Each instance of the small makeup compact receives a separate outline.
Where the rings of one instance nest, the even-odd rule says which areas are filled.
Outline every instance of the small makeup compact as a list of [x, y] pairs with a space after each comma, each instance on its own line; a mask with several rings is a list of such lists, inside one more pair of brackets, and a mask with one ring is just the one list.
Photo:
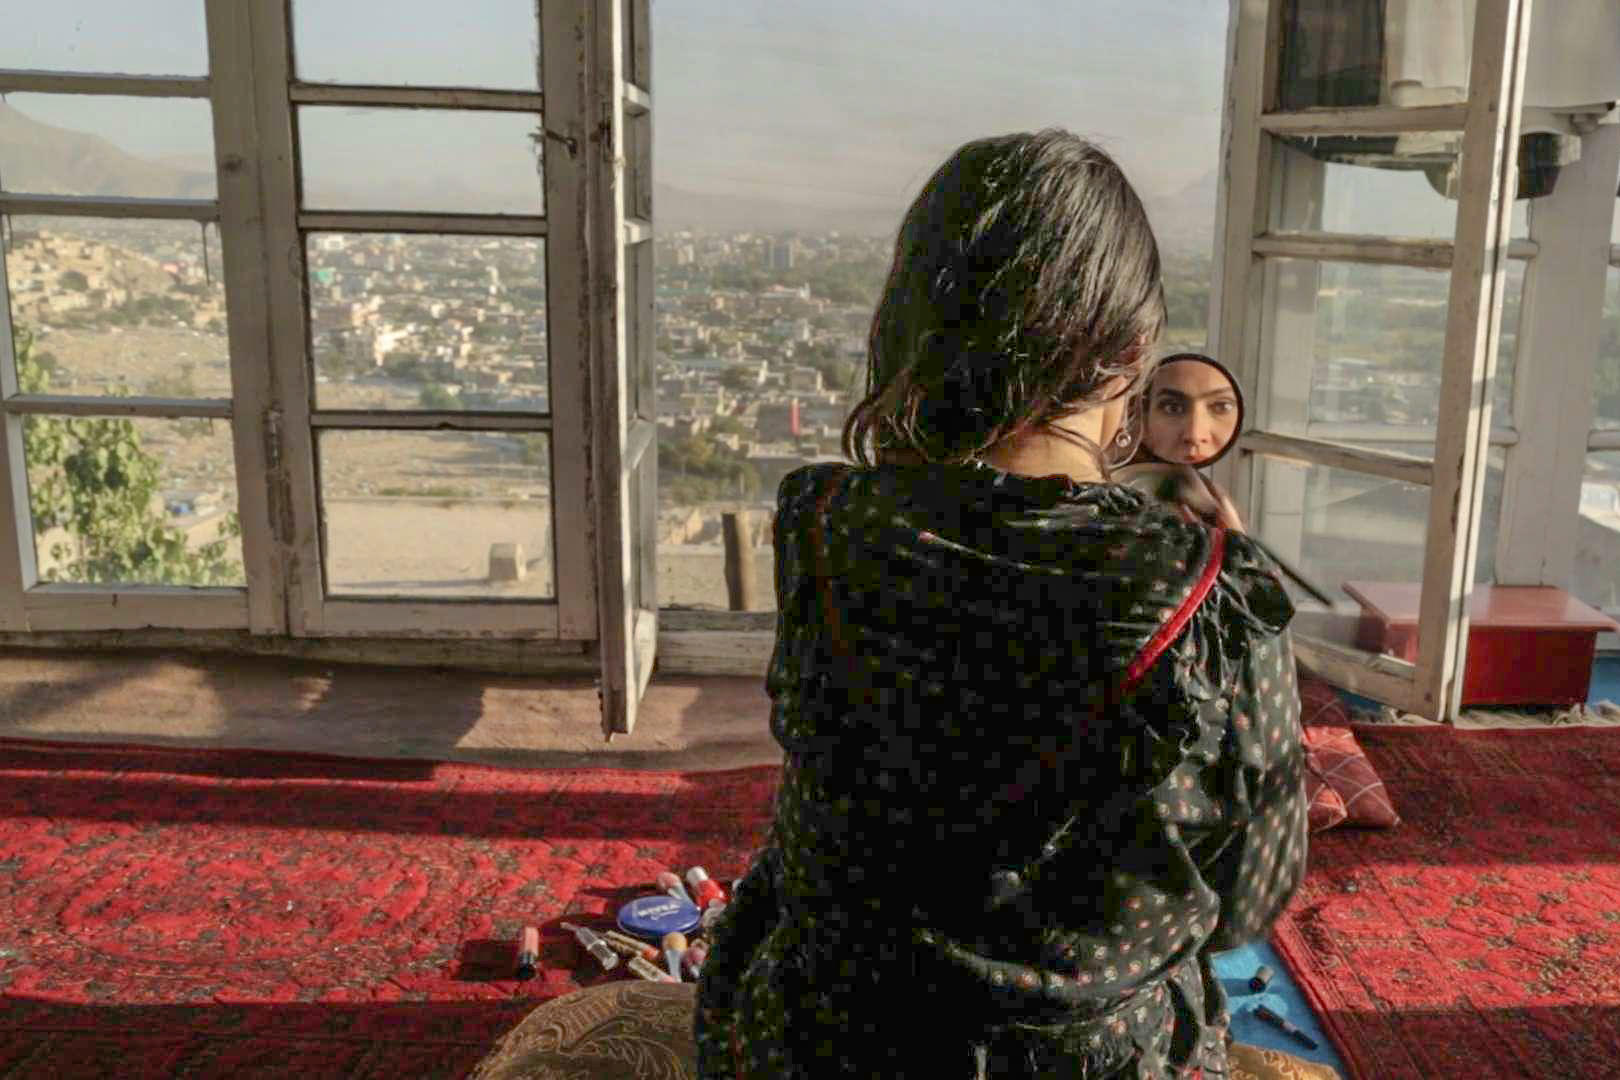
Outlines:
[[624, 905], [618, 913], [618, 926], [623, 932], [636, 938], [654, 943], [661, 943], [665, 935], [672, 932], [690, 934], [698, 927], [702, 912], [693, 904], [665, 893], [637, 898]]

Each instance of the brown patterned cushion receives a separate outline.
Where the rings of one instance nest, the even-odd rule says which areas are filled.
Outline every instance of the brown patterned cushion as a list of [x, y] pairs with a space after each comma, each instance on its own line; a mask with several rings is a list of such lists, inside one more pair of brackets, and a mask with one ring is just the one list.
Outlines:
[[1342, 1080], [1339, 1072], [1330, 1066], [1312, 1062], [1281, 1051], [1233, 1042], [1229, 1048], [1229, 1080]]
[[697, 1052], [693, 1032], [696, 984], [655, 983], [637, 979], [602, 983], [541, 1004], [504, 1037], [470, 1075], [469, 1080], [691, 1080], [695, 1077]]
[[1348, 815], [1345, 821], [1350, 824], [1378, 827], [1392, 827], [1401, 823], [1387, 790], [1358, 745], [1349, 727], [1314, 725], [1303, 730], [1309, 772], [1318, 774], [1342, 799]]
[[[688, 1080], [695, 1076], [696, 1048], [692, 1032], [696, 985], [636, 981], [607, 982], [543, 1003], [506, 1035], [469, 1076], [469, 1080]], [[1341, 1080], [1337, 1071], [1275, 1050], [1234, 1043], [1230, 1045], [1230, 1080]]]

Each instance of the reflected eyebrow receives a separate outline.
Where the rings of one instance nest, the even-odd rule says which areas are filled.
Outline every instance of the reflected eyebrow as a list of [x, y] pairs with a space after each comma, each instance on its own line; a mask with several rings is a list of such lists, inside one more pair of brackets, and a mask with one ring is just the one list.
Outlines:
[[1211, 392], [1202, 395], [1192, 396], [1180, 390], [1169, 388], [1161, 388], [1155, 395], [1162, 398], [1172, 397], [1184, 400], [1203, 400], [1221, 397], [1226, 397], [1235, 401], [1235, 397], [1230, 390], [1225, 389]]

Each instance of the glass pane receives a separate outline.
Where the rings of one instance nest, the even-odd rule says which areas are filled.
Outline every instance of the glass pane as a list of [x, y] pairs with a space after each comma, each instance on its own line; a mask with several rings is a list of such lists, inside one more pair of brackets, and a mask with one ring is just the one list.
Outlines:
[[314, 106], [297, 110], [305, 208], [315, 210], [382, 210], [539, 215], [544, 213], [539, 117], [535, 114], [411, 109]]
[[1607, 272], [1604, 300], [1603, 323], [1594, 381], [1595, 410], [1594, 428], [1611, 430], [1620, 429], [1620, 270], [1612, 267]]
[[459, 0], [454, 4], [414, 5], [406, 17], [391, 18], [375, 5], [347, 0], [295, 0], [291, 9], [297, 77], [304, 81], [403, 86], [460, 86], [498, 89], [535, 90], [539, 88], [539, 29], [534, 0]]
[[543, 433], [360, 431], [319, 431], [317, 435], [326, 581], [330, 595], [456, 597], [529, 600], [555, 597], [553, 560], [549, 438]]
[[[1273, 202], [1276, 214], [1270, 229], [1283, 233], [1299, 231], [1451, 240], [1455, 234], [1458, 203], [1454, 189], [1461, 136], [1460, 131], [1384, 137], [1324, 137], [1282, 139], [1277, 175], [1281, 198]], [[1528, 237], [1528, 199], [1513, 202], [1511, 235], [1516, 238]]]
[[208, 100], [55, 94], [15, 93], [0, 102], [0, 187], [7, 191], [38, 194], [160, 198], [213, 199], [216, 194], [212, 121]]
[[[1344, 589], [1345, 582], [1421, 583], [1430, 488], [1323, 465], [1306, 466], [1261, 457], [1255, 474], [1261, 486], [1259, 508], [1250, 524], [1256, 534], [1335, 602], [1331, 613], [1284, 577], [1299, 610], [1309, 613], [1298, 628], [1320, 638], [1365, 648], [1367, 642], [1358, 640], [1360, 606]], [[1505, 458], [1502, 448], [1490, 449], [1474, 582], [1483, 583], [1492, 580]], [[1417, 454], [1417, 445], [1384, 445], [1380, 448]]]
[[158, 74], [199, 76], [208, 74], [206, 29], [203, 5], [196, 0], [146, 0], [132, 4], [114, 4], [99, 0], [54, 0], [50, 3], [6, 4], [4, 32], [0, 37], [0, 68], [154, 75]]
[[544, 241], [528, 238], [386, 234], [310, 234], [306, 247], [316, 404], [320, 409], [473, 410], [549, 411]]
[[189, 398], [230, 397], [231, 388], [218, 229], [210, 227], [205, 251], [201, 226], [187, 222], [21, 216], [10, 221], [5, 267], [14, 326], [33, 340], [35, 372], [22, 378], [25, 392], [105, 396], [119, 394]]
[[[1278, 311], [1272, 345], [1269, 409], [1259, 413], [1269, 431], [1356, 442], [1358, 427], [1426, 429], [1425, 443], [1430, 446], [1438, 419], [1450, 273], [1403, 267], [1280, 259], [1269, 261], [1276, 265]], [[1524, 275], [1524, 263], [1509, 262], [1493, 393], [1494, 425], [1510, 427], [1514, 360]], [[1308, 365], [1298, 361], [1304, 354], [1313, 357]]]
[[244, 586], [231, 428], [226, 420], [30, 416], [24, 419], [24, 445], [39, 578], [47, 582]]
[[1574, 568], [1569, 591], [1588, 604], [1611, 612], [1620, 610], [1620, 452], [1600, 452], [1588, 454], [1582, 492]]

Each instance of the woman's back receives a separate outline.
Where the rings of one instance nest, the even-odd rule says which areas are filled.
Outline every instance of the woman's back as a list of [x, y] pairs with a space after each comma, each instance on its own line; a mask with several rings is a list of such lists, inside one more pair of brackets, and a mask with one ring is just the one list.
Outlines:
[[1293, 611], [1262, 555], [1242, 538], [1188, 523], [1117, 486], [1022, 477], [979, 466], [803, 468], [783, 481], [777, 521], [778, 642], [769, 677], [773, 730], [787, 753], [774, 830], [719, 928], [700, 991], [698, 1029], [701, 1075], [1154, 1076], [1225, 1063], [1224, 999], [1204, 951], [1261, 935], [1298, 885], [1305, 854], [1302, 754], [1285, 625]]

